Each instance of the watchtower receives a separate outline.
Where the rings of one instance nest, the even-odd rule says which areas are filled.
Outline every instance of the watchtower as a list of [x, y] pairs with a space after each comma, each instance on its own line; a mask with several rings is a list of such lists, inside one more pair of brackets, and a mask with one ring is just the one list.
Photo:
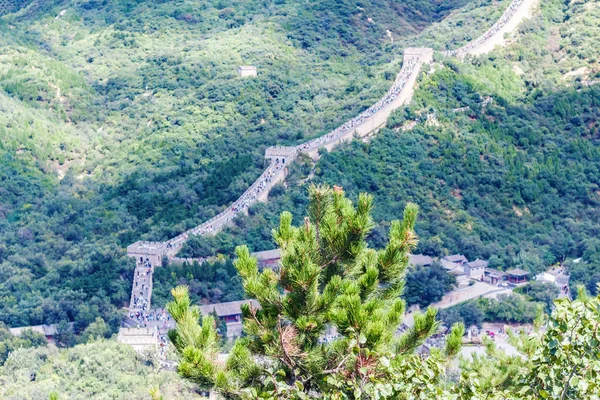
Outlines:
[[136, 351], [141, 353], [147, 350], [156, 351], [158, 348], [158, 334], [154, 328], [129, 328], [123, 327], [119, 329], [118, 338], [117, 337], [118, 342], [132, 346]]
[[265, 158], [273, 161], [280, 162], [283, 164], [288, 164], [295, 160], [297, 155], [297, 151], [296, 147], [284, 146], [274, 146], [272, 147], [268, 147], [265, 152]]
[[416, 57], [420, 57], [420, 62], [425, 63], [431, 63], [433, 59], [433, 54], [434, 52], [432, 48], [406, 48], [404, 51], [404, 61], [406, 62], [408, 58]]
[[142, 262], [147, 260], [154, 266], [161, 265], [163, 256], [167, 255], [166, 243], [162, 242], [157, 242], [139, 241], [134, 243], [127, 247], [127, 256], [136, 258], [136, 263]]

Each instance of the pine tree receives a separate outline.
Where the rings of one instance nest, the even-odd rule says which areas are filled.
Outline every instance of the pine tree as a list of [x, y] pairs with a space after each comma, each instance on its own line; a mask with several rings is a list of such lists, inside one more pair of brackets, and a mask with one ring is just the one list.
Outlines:
[[[292, 214], [282, 212], [279, 228], [272, 232], [282, 254], [280, 269], [259, 272], [256, 261], [245, 246], [237, 247], [235, 265], [243, 280], [244, 290], [248, 297], [256, 300], [261, 307], [243, 306], [245, 337], [238, 339], [225, 363], [218, 363], [219, 343], [215, 320], [212, 316], [201, 317], [198, 307], [191, 304], [187, 288], [183, 286], [172, 289], [174, 300], [167, 308], [177, 323], [177, 328], [168, 334], [181, 357], [177, 372], [204, 388], [212, 388], [227, 398], [324, 398], [339, 399], [433, 397], [439, 392], [435, 384], [445, 373], [445, 363], [459, 350], [464, 327], [456, 325], [449, 336], [444, 350], [433, 350], [427, 360], [414, 354], [415, 350], [438, 329], [435, 309], [430, 308], [423, 314], [414, 314], [414, 324], [400, 335], [397, 334], [405, 311], [405, 302], [401, 298], [409, 253], [417, 243], [414, 227], [418, 209], [414, 204], [407, 204], [402, 221], [394, 221], [391, 225], [388, 245], [382, 250], [369, 249], [365, 240], [374, 225], [371, 216], [373, 197], [367, 194], [360, 194], [356, 208], [339, 187], [332, 188], [312, 186], [309, 190], [308, 215], [300, 227], [292, 227]], [[325, 334], [328, 330], [338, 332], [334, 339], [328, 341]]]

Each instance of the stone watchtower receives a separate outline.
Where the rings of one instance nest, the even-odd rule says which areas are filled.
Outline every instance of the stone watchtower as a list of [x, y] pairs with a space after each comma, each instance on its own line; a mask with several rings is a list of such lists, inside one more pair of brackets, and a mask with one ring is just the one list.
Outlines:
[[297, 155], [297, 148], [288, 146], [274, 146], [272, 147], [268, 147], [265, 152], [265, 158], [273, 161], [280, 162], [286, 165], [294, 161]]
[[140, 263], [148, 259], [153, 266], [160, 266], [162, 262], [163, 256], [167, 255], [166, 243], [162, 242], [155, 242], [139, 241], [132, 244], [127, 247], [127, 256], [136, 258], [136, 263]]
[[154, 328], [131, 328], [121, 327], [117, 338], [118, 342], [132, 346], [134, 350], [141, 353], [148, 350], [155, 352], [158, 348], [159, 343], [158, 340], [158, 334]]

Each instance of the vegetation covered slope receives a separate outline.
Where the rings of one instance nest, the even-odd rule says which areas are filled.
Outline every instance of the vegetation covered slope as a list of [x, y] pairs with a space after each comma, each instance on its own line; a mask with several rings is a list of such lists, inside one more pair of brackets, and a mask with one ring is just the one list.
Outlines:
[[[598, 213], [600, 180], [599, 119], [600, 89], [588, 83], [599, 77], [598, 50], [592, 42], [600, 37], [597, 22], [600, 17], [599, 2], [541, 2], [540, 14], [522, 25], [511, 44], [484, 57], [462, 63], [451, 59], [440, 59], [422, 79], [410, 107], [395, 114], [389, 126], [368, 143], [356, 141], [323, 157], [314, 167], [309, 161], [295, 169], [289, 181], [290, 190], [273, 189], [271, 204], [254, 206], [248, 218], [241, 219], [230, 231], [231, 235], [189, 243], [188, 254], [209, 244], [215, 252], [227, 252], [241, 238], [249, 238], [256, 250], [272, 247], [267, 228], [273, 226], [280, 210], [301, 210], [306, 203], [302, 182], [312, 169], [315, 181], [339, 184], [355, 196], [361, 191], [375, 192], [378, 201], [373, 215], [379, 224], [369, 239], [383, 244], [390, 220], [398, 216], [406, 200], [420, 204], [423, 213], [416, 229], [422, 240], [417, 251], [433, 255], [461, 252], [473, 259], [477, 257], [489, 259], [492, 267], [505, 268], [518, 267], [537, 272], [556, 262], [583, 256], [584, 260], [572, 268], [572, 283], [584, 283], [593, 294], [600, 275], [594, 264], [598, 259], [597, 233], [600, 227]], [[413, 120], [419, 120], [414, 129], [403, 131], [401, 127]]]
[[174, 372], [159, 371], [157, 367], [139, 355], [129, 346], [110, 341], [97, 341], [64, 350], [60, 350], [54, 346], [15, 350], [0, 371], [0, 397], [9, 400], [31, 400], [48, 399], [53, 392], [60, 399], [149, 399], [152, 388], [160, 387], [162, 394], [169, 399], [202, 399], [191, 386], [180, 380]]
[[[101, 315], [114, 330], [119, 322], [115, 309], [128, 301], [132, 266], [124, 256], [124, 246], [140, 239], [164, 239], [213, 215], [239, 195], [255, 179], [263, 165], [262, 153], [267, 145], [292, 143], [323, 133], [366, 107], [387, 90], [399, 67], [403, 47], [399, 42], [447, 16], [452, 10], [465, 4], [463, 0], [434, 2], [328, 1], [143, 2], [137, 1], [56, 1], [33, 1], [17, 12], [0, 18], [0, 258], [0, 319], [11, 326], [74, 321], [78, 332]], [[258, 79], [240, 80], [235, 71], [242, 64], [257, 65]], [[496, 3], [486, 0], [476, 3], [488, 9], [496, 8]], [[482, 20], [479, 29], [484, 31], [487, 21]]]

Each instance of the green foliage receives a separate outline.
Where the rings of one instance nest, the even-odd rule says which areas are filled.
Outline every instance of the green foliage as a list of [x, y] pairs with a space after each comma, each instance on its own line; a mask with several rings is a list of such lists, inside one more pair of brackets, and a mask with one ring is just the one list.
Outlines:
[[[318, 396], [322, 398], [405, 398], [438, 393], [434, 383], [445, 375], [444, 363], [457, 353], [464, 330], [462, 325], [454, 326], [444, 351], [434, 351], [425, 363], [413, 351], [437, 330], [436, 311], [430, 307], [425, 314], [415, 313], [413, 326], [397, 338], [395, 334], [405, 310], [405, 302], [399, 298], [404, 288], [404, 276], [408, 263], [408, 254], [417, 243], [413, 228], [416, 222], [417, 208], [413, 203], [406, 206], [403, 220], [392, 222], [387, 246], [379, 251], [369, 249], [365, 240], [373, 226], [371, 216], [373, 197], [362, 193], [355, 207], [340, 188], [310, 186], [308, 215], [299, 227], [292, 226], [292, 213], [282, 212], [279, 226], [272, 234], [283, 254], [279, 272], [267, 269], [259, 273], [256, 259], [251, 257], [246, 246], [238, 247], [236, 264], [247, 296], [258, 301], [260, 309], [248, 304], [242, 307], [245, 338], [237, 339], [225, 365], [213, 362], [220, 348], [214, 317], [201, 317], [198, 307], [192, 305], [187, 287], [180, 286], [172, 290], [174, 299], [167, 308], [177, 323], [176, 329], [169, 332], [169, 337], [182, 357], [177, 370], [183, 377], [203, 387], [212, 388], [231, 398], [305, 398]], [[339, 337], [331, 341], [322, 342], [328, 329], [335, 329]]]
[[109, 328], [103, 319], [98, 316], [95, 321], [86, 327], [86, 329], [81, 333], [80, 340], [82, 343], [86, 343], [90, 341], [98, 340], [107, 337], [109, 333]]
[[560, 290], [555, 284], [546, 282], [532, 281], [526, 285], [515, 288], [514, 292], [523, 294], [528, 297], [532, 301], [545, 304], [546, 312], [550, 314], [554, 299], [558, 297]]
[[67, 321], [63, 320], [57, 326], [57, 331], [55, 336], [56, 344], [60, 347], [69, 347], [75, 345], [76, 342], [76, 338], [72, 328]]
[[424, 307], [441, 300], [445, 293], [451, 290], [456, 284], [456, 279], [454, 275], [450, 275], [440, 264], [435, 263], [427, 267], [418, 266], [408, 269], [406, 277], [406, 287], [403, 296], [409, 305], [417, 304], [422, 307]]
[[47, 344], [46, 338], [41, 334], [28, 330], [23, 331], [19, 337], [13, 336], [5, 324], [0, 322], [0, 367], [2, 366], [9, 356], [10, 353], [18, 349], [26, 349], [34, 347], [46, 346]]
[[600, 298], [588, 298], [585, 294], [580, 293], [578, 302], [570, 302], [566, 299], [556, 300], [556, 311], [553, 315], [540, 347], [535, 353], [532, 359], [533, 367], [528, 377], [529, 389], [526, 393], [544, 398], [579, 399], [597, 397], [600, 393], [600, 334], [598, 330], [600, 323]]
[[189, 289], [189, 293], [193, 303], [213, 303], [233, 301], [242, 299], [243, 291], [241, 280], [231, 260], [222, 262], [198, 263], [170, 264], [156, 269], [154, 273], [153, 302], [154, 307], [164, 307], [170, 297], [170, 290], [176, 285], [186, 285]]
[[465, 327], [480, 326], [484, 319], [484, 314], [480, 306], [476, 302], [468, 301], [459, 304], [455, 306], [439, 310], [439, 319], [448, 327], [460, 322], [464, 324]]
[[597, 287], [597, 283], [600, 282], [600, 241], [595, 238], [589, 238], [582, 241], [581, 245], [582, 249], [582, 258], [578, 262], [568, 261], [565, 265], [570, 277], [569, 282], [570, 289], [572, 293], [576, 293], [577, 286], [584, 285], [587, 291], [593, 295], [598, 294]]
[[[522, 355], [516, 356], [509, 356], [489, 342], [487, 355], [483, 357], [475, 357], [472, 362], [463, 361], [460, 366], [463, 370], [456, 389], [459, 398], [514, 399], [528, 400], [544, 398], [577, 399], [593, 399], [599, 396], [598, 376], [600, 372], [600, 347], [598, 326], [600, 326], [600, 297], [588, 297], [582, 290], [575, 302], [566, 298], [555, 300], [555, 310], [546, 321], [537, 320], [535, 331], [529, 336], [511, 333], [511, 341]], [[544, 321], [545, 330], [539, 329]]]
[[160, 387], [162, 392], [170, 399], [197, 399], [202, 398], [174, 373], [167, 371], [158, 372], [152, 361], [145, 359], [136, 353], [132, 347], [112, 341], [101, 340], [61, 350], [52, 345], [33, 349], [24, 349], [15, 350], [0, 370], [0, 398], [34, 400], [51, 398], [80, 400], [89, 399], [149, 399], [148, 389], [152, 387]]
[[[378, 205], [373, 214], [376, 225], [369, 238], [370, 245], [382, 246], [390, 220], [401, 214], [405, 200], [420, 204], [422, 217], [415, 227], [421, 240], [416, 251], [431, 255], [462, 253], [470, 259], [488, 259], [493, 267], [502, 270], [517, 267], [536, 273], [566, 259], [584, 257], [580, 264], [570, 264], [572, 292], [577, 284], [584, 284], [590, 293], [596, 293], [600, 247], [592, 232], [597, 231], [598, 185], [600, 178], [600, 155], [598, 145], [600, 92], [597, 85], [584, 86], [566, 72], [584, 69], [588, 72], [578, 80], [593, 79], [598, 69], [593, 57], [578, 57], [587, 51], [579, 45], [576, 50], [566, 43], [581, 30], [600, 41], [600, 34], [592, 22], [598, 19], [598, 9], [582, 3], [567, 7], [559, 1], [540, 2], [541, 13], [521, 26], [512, 45], [464, 63], [446, 59], [422, 77], [409, 108], [395, 111], [388, 127], [367, 143], [356, 141], [323, 155], [314, 167], [314, 183], [340, 184], [352, 199], [363, 190], [377, 195]], [[264, 232], [264, 226], [274, 226], [279, 212], [288, 209], [297, 214], [306, 204], [305, 187], [291, 186], [285, 195], [275, 198], [264, 212], [247, 218], [229, 231], [233, 238], [250, 237], [253, 249], [267, 249], [272, 246]], [[406, 113], [413, 113], [420, 122], [410, 131], [397, 130], [409, 119]], [[425, 116], [435, 113], [439, 126], [424, 124]], [[565, 49], [564, 58], [558, 48]]]
[[491, 322], [518, 323], [530, 323], [534, 321], [543, 303], [531, 301], [523, 296], [516, 294], [501, 294], [494, 298], [482, 298], [475, 300], [465, 302], [440, 311], [440, 318], [448, 327], [457, 322], [462, 322], [468, 327], [473, 325], [480, 326], [482, 321]]
[[[552, 302], [556, 297], [550, 298], [554, 292], [544, 286], [540, 288], [536, 285], [533, 285], [540, 290], [531, 289], [531, 295], [509, 294], [501, 294], [494, 298], [481, 298], [469, 301], [441, 310], [439, 314], [441, 320], [449, 327], [458, 322], [462, 322], [465, 326], [469, 327], [473, 325], [480, 326], [482, 322], [525, 323], [530, 323], [534, 321], [542, 308], [550, 312]], [[514, 293], [520, 293], [516, 289]], [[551, 304], [545, 303], [547, 300]]]
[[508, 295], [502, 294], [493, 299], [483, 298], [478, 299], [477, 303], [484, 313], [484, 320], [491, 322], [524, 323], [534, 321], [538, 312], [539, 305], [528, 301], [519, 295], [513, 294]]
[[[436, 22], [424, 30], [415, 40], [419, 47], [430, 47], [436, 50], [446, 50], [455, 49], [464, 45], [470, 41], [477, 38], [486, 31], [496, 22], [510, 3], [510, 0], [493, 1], [487, 0], [480, 0], [465, 3], [465, 6], [453, 11], [448, 17]], [[414, 41], [409, 45], [414, 46]]]

